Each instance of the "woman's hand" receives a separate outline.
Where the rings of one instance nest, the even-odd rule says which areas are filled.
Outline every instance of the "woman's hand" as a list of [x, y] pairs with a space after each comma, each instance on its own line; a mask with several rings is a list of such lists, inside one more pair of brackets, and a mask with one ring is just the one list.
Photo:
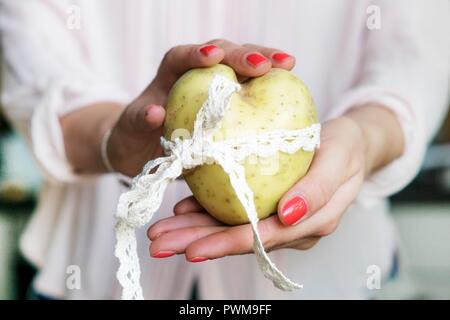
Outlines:
[[[259, 222], [258, 226], [263, 243], [266, 249], [290, 248], [304, 250], [310, 248], [318, 242], [321, 237], [328, 235], [336, 229], [342, 216], [357, 196], [365, 177], [400, 156], [403, 151], [403, 134], [394, 114], [382, 107], [370, 105], [353, 109], [346, 115], [329, 121], [323, 125], [320, 148], [316, 153], [308, 173], [283, 196], [278, 207], [278, 215], [271, 216]], [[148, 236], [152, 242], [150, 246], [150, 254], [154, 257], [165, 257], [175, 254], [184, 253], [189, 261], [195, 262], [218, 258], [230, 255], [243, 254], [252, 252], [253, 238], [250, 225], [225, 226], [208, 214], [192, 196], [178, 203], [174, 208], [175, 216], [158, 221], [149, 228]]]
[[295, 60], [292, 56], [284, 55], [279, 50], [250, 45], [241, 46], [225, 40], [214, 40], [205, 45], [185, 45], [172, 48], [165, 56], [155, 78], [143, 93], [125, 109], [112, 132], [109, 149], [113, 166], [120, 171], [131, 176], [136, 175], [147, 161], [163, 154], [160, 145], [161, 128], [165, 117], [164, 107], [169, 91], [177, 79], [191, 68], [212, 66], [219, 63], [227, 64], [234, 69], [240, 79], [259, 76], [265, 74], [274, 66], [291, 70], [295, 64]]
[[165, 116], [164, 106], [170, 89], [176, 80], [184, 73], [192, 68], [212, 66], [219, 63], [227, 64], [235, 70], [241, 80], [251, 77], [261, 76], [266, 73], [273, 67], [292, 69], [295, 64], [295, 58], [279, 50], [252, 45], [246, 45], [242, 46], [225, 40], [214, 40], [202, 45], [185, 45], [174, 47], [166, 53], [155, 78], [139, 97], [132, 102], [124, 109], [120, 106], [109, 103], [100, 103], [94, 106], [89, 106], [64, 116], [61, 120], [65, 143], [67, 157], [76, 170], [81, 173], [102, 172], [106, 169], [101, 159], [100, 146], [102, 138], [106, 131], [112, 128], [107, 148], [109, 159], [114, 169], [126, 175], [133, 176], [139, 173], [145, 163], [161, 154], [160, 141], [161, 129]]

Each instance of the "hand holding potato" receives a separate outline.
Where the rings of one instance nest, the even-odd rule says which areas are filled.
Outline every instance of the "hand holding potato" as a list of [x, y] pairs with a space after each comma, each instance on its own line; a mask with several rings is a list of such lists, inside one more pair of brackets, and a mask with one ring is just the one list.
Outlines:
[[193, 68], [213, 66], [219, 63], [226, 64], [236, 71], [240, 80], [265, 74], [273, 67], [283, 68], [289, 70], [295, 65], [295, 58], [276, 49], [272, 49], [251, 45], [241, 46], [225, 40], [213, 40], [204, 45], [185, 45], [174, 47], [166, 53], [155, 78], [140, 96], [127, 107], [121, 115], [117, 123], [113, 128], [108, 148], [112, 166], [118, 171], [130, 176], [136, 175], [147, 161], [161, 155], [160, 141], [161, 129], [165, 115], [165, 106], [170, 88], [179, 77], [188, 70]]
[[75, 172], [87, 174], [92, 173], [104, 173], [108, 169], [100, 152], [103, 138], [107, 132], [112, 131], [106, 147], [109, 161], [114, 170], [129, 176], [134, 176], [138, 174], [146, 162], [161, 155], [160, 140], [165, 114], [165, 105], [169, 91], [176, 80], [189, 69], [201, 67], [208, 67], [220, 63], [230, 66], [237, 74], [241, 81], [251, 77], [255, 77], [265, 74], [273, 67], [291, 70], [295, 64], [295, 58], [279, 50], [252, 45], [240, 45], [224, 40], [213, 40], [205, 44], [199, 45], [183, 45], [172, 48], [164, 56], [156, 76], [143, 93], [126, 107], [106, 101], [87, 106], [76, 111], [66, 114], [60, 118], [61, 127], [63, 131], [66, 155]]
[[[248, 148], [267, 153], [267, 149], [277, 147], [272, 154], [265, 156], [254, 153], [244, 158], [241, 162], [245, 180], [252, 192], [256, 211], [259, 219], [265, 218], [275, 211], [279, 199], [290, 187], [306, 173], [313, 157], [315, 145], [312, 149], [303, 150], [300, 143], [304, 146], [312, 140], [318, 146], [320, 136], [314, 102], [305, 84], [291, 72], [278, 68], [273, 68], [264, 75], [250, 79], [241, 85], [241, 90], [233, 94], [227, 105], [227, 109], [212, 135], [213, 141], [222, 143], [236, 139], [248, 138], [255, 146]], [[183, 75], [174, 85], [168, 97], [166, 108], [166, 118], [163, 128], [165, 139], [173, 141], [179, 136], [186, 138], [194, 136], [194, 123], [209, 94], [209, 88], [215, 76], [221, 76], [233, 83], [237, 82], [235, 71], [227, 66], [220, 64], [213, 67], [192, 69]], [[249, 223], [247, 214], [231, 182], [230, 177], [221, 164], [217, 162], [213, 164], [204, 164], [184, 171], [183, 176], [195, 197], [210, 214], [220, 221], [230, 225]], [[304, 132], [305, 137], [297, 137], [298, 148], [291, 152], [279, 152], [274, 136], [265, 142], [255, 139], [263, 135], [293, 131]], [[229, 149], [224, 146], [214, 152], [217, 156], [223, 151], [231, 157], [234, 152], [242, 157], [245, 152], [239, 145]], [[292, 139], [288, 139], [283, 143], [292, 146]]]
[[[321, 148], [317, 152], [307, 174], [284, 195], [278, 206], [278, 216], [271, 216], [259, 222], [259, 231], [266, 250], [271, 250], [281, 248], [308, 249], [318, 242], [320, 238], [333, 232], [337, 227], [341, 217], [357, 196], [364, 178], [380, 167], [399, 156], [403, 149], [403, 137], [398, 129], [399, 125], [394, 115], [386, 109], [377, 105], [367, 105], [352, 110], [345, 116], [331, 120], [323, 125]], [[149, 228], [148, 235], [151, 241], [150, 254], [154, 257], [165, 257], [175, 254], [185, 254], [188, 261], [196, 262], [223, 257], [228, 255], [243, 254], [252, 252], [253, 239], [250, 225], [227, 226], [210, 216], [192, 196], [178, 203], [174, 210], [175, 216], [157, 222]]]

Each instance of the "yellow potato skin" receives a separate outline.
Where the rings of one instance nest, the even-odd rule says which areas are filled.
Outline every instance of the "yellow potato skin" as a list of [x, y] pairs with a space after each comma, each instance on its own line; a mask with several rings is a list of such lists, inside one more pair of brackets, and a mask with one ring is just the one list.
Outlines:
[[[308, 89], [302, 81], [288, 71], [274, 68], [266, 74], [242, 84], [242, 90], [231, 97], [229, 109], [222, 121], [221, 127], [213, 137], [217, 141], [229, 138], [279, 129], [291, 130], [305, 128], [317, 122], [316, 108]], [[277, 156], [267, 159], [250, 157], [243, 162], [247, 182], [254, 193], [254, 199], [259, 219], [265, 218], [276, 211], [278, 202], [284, 193], [308, 171], [314, 153], [301, 150], [292, 155], [279, 152]], [[190, 70], [175, 83], [169, 95], [166, 108], [166, 118], [164, 126], [164, 137], [170, 139], [173, 130], [183, 128], [192, 132], [196, 114], [208, 96], [208, 87], [214, 75], [219, 73], [237, 82], [235, 72], [227, 66], [219, 64], [213, 67]], [[229, 225], [248, 223], [246, 214], [230, 183], [228, 176], [219, 165], [213, 165], [203, 165], [184, 172], [183, 176], [197, 200], [215, 218]]]

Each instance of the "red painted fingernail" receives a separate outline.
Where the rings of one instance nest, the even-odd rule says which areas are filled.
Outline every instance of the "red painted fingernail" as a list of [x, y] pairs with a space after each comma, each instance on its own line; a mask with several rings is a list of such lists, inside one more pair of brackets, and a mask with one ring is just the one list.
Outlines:
[[293, 225], [296, 223], [307, 213], [308, 209], [306, 201], [301, 197], [300, 196], [296, 196], [286, 202], [282, 209], [281, 214], [283, 219], [285, 223], [289, 225]]
[[272, 55], [272, 59], [273, 59], [278, 62], [283, 62], [286, 58], [291, 57], [289, 54], [285, 53], [276, 53]]
[[159, 251], [152, 255], [153, 258], [165, 258], [173, 256], [176, 253], [172, 251]]
[[256, 68], [256, 67], [262, 63], [266, 62], [267, 60], [268, 59], [259, 54], [253, 53], [254, 54], [249, 54], [246, 59], [247, 61], [251, 66]]
[[199, 49], [199, 50], [204, 56], [208, 57], [214, 50], [218, 49], [218, 47], [214, 45], [207, 45]]
[[188, 260], [191, 262], [197, 263], [198, 262], [202, 262], [210, 259], [206, 258], [207, 257], [195, 257], [191, 259]]

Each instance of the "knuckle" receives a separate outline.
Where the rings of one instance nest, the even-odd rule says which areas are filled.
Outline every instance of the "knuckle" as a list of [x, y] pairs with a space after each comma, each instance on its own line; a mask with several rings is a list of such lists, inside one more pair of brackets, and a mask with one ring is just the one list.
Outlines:
[[328, 151], [335, 154], [335, 158], [337, 162], [341, 163], [342, 162], [344, 163], [348, 158], [350, 156], [349, 151], [350, 153], [351, 148], [348, 141], [341, 139], [333, 139], [332, 143], [328, 147]]
[[301, 243], [297, 245], [296, 249], [301, 250], [308, 250], [315, 246], [318, 243], [319, 239], [320, 238], [316, 238], [316, 239], [311, 240]]
[[362, 170], [365, 164], [364, 153], [362, 152], [355, 152], [349, 161], [349, 167], [351, 170], [351, 172], [356, 172]]
[[179, 45], [172, 47], [165, 53], [163, 58], [162, 61], [162, 65], [170, 65], [174, 62], [174, 58], [177, 54], [180, 50], [181, 51], [184, 46], [182, 45]]
[[123, 112], [117, 124], [117, 125], [120, 130], [124, 130], [124, 132], [128, 132], [133, 131], [136, 129], [136, 122], [137, 124], [139, 119], [138, 116], [139, 114], [137, 110], [137, 106], [135, 105], [131, 105], [133, 106], [128, 106]]
[[156, 231], [152, 229], [154, 228], [149, 227], [151, 228], [148, 228], [146, 234], [149, 239], [153, 238], [153, 235], [157, 234], [154, 232]]
[[173, 47], [166, 51], [162, 60], [163, 63], [168, 63], [170, 64], [174, 62], [174, 59], [176, 59], [176, 56], [179, 56], [181, 52], [182, 53], [192, 54], [190, 53], [194, 50], [185, 50], [190, 48], [188, 47], [194, 48], [194, 46], [184, 45], [176, 45], [178, 46], [173, 46]]
[[275, 247], [276, 243], [275, 239], [274, 239], [271, 225], [268, 223], [259, 223], [258, 225], [258, 229], [261, 239], [264, 248], [270, 249], [274, 247]]
[[318, 183], [317, 186], [316, 194], [315, 194], [317, 201], [317, 208], [320, 208], [324, 206], [328, 201], [332, 193], [331, 184], [327, 183]]
[[177, 49], [177, 47], [173, 47], [171, 48], [165, 53], [163, 58], [162, 61], [163, 64], [168, 62], [173, 55], [174, 53]]
[[221, 45], [225, 44], [227, 40], [220, 38], [217, 38], [213, 39], [207, 42], [208, 44], [212, 44], [220, 46]]
[[252, 242], [246, 240], [242, 241], [241, 237], [237, 237], [230, 232], [225, 232], [221, 234], [221, 238], [219, 238], [223, 243], [227, 243], [227, 250], [223, 252], [221, 252], [219, 257], [222, 257], [231, 254], [244, 253], [251, 252], [252, 248]]
[[325, 236], [327, 236], [331, 234], [337, 229], [338, 223], [334, 219], [325, 223], [319, 230], [318, 235], [322, 237]]

